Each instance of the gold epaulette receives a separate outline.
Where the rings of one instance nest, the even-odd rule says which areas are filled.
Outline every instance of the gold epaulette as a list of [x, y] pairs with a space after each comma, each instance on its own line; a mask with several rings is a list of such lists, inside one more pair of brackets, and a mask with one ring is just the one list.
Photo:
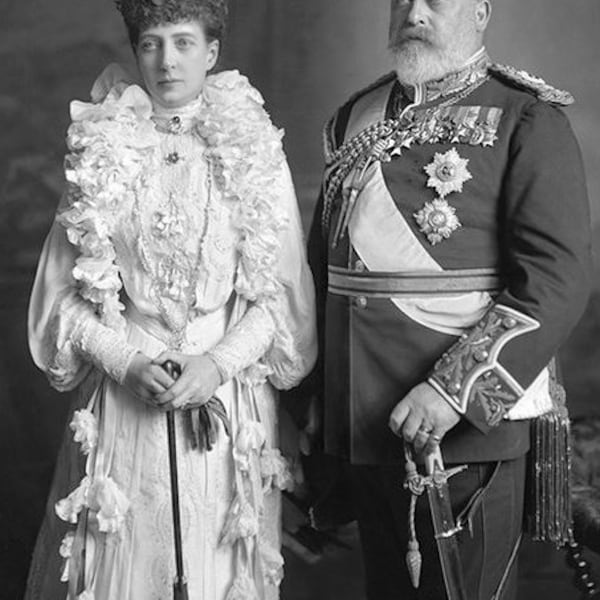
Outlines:
[[565, 90], [561, 90], [554, 87], [547, 83], [541, 78], [534, 76], [523, 70], [516, 69], [515, 67], [499, 64], [491, 64], [488, 68], [491, 73], [496, 76], [520, 89], [527, 91], [534, 94], [539, 99], [546, 102], [562, 106], [567, 106], [573, 104], [575, 100], [571, 93]]

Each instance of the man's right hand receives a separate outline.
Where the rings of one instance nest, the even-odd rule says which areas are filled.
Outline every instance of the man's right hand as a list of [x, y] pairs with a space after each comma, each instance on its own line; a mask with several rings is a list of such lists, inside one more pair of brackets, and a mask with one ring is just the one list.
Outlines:
[[123, 383], [125, 388], [141, 400], [153, 407], [160, 408], [156, 401], [156, 396], [160, 395], [170, 388], [174, 384], [174, 379], [160, 366], [152, 363], [151, 359], [139, 351], [132, 360], [129, 366]]

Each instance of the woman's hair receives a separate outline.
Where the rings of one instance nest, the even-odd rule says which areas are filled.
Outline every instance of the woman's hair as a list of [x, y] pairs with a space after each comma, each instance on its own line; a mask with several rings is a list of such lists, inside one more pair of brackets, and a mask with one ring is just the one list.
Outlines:
[[222, 41], [225, 31], [228, 13], [227, 0], [116, 0], [116, 5], [123, 17], [132, 47], [136, 48], [140, 34], [150, 27], [170, 23], [177, 23], [197, 20], [202, 24], [208, 41]]

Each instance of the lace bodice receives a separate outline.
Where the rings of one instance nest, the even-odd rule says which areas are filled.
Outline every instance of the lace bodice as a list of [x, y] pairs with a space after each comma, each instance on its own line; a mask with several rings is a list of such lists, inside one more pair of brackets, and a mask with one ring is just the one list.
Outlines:
[[210, 165], [205, 156], [206, 146], [201, 139], [189, 133], [177, 135], [159, 132], [159, 144], [150, 164], [143, 189], [122, 211], [122, 218], [118, 219], [113, 238], [120, 260], [120, 272], [127, 295], [143, 315], [159, 319], [164, 318], [172, 329], [184, 327], [187, 318], [217, 310], [225, 304], [233, 291], [236, 263], [236, 248], [239, 241], [239, 233], [232, 225], [232, 205], [224, 198], [214, 183]]

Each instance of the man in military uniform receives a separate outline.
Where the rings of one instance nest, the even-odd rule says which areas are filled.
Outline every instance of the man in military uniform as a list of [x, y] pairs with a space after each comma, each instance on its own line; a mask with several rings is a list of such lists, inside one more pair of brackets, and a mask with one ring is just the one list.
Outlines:
[[[453, 508], [465, 528], [459, 535], [467, 599], [515, 598], [515, 561], [522, 529], [526, 465], [532, 418], [552, 412], [552, 359], [583, 312], [588, 294], [589, 260], [589, 213], [580, 151], [560, 106], [571, 103], [572, 97], [523, 72], [492, 63], [482, 43], [491, 12], [490, 0], [391, 0], [390, 44], [397, 70], [354, 96], [336, 112], [326, 129], [326, 172], [309, 242], [309, 252], [318, 292], [322, 346], [320, 370], [324, 401], [325, 452], [348, 459], [365, 560], [369, 599], [446, 598], [427, 500], [417, 501], [414, 518], [409, 520], [410, 492], [404, 488], [404, 440], [416, 454], [440, 447], [447, 467], [465, 464], [469, 467], [449, 480]], [[423, 562], [419, 592], [404, 563], [411, 521], [415, 525]]]

